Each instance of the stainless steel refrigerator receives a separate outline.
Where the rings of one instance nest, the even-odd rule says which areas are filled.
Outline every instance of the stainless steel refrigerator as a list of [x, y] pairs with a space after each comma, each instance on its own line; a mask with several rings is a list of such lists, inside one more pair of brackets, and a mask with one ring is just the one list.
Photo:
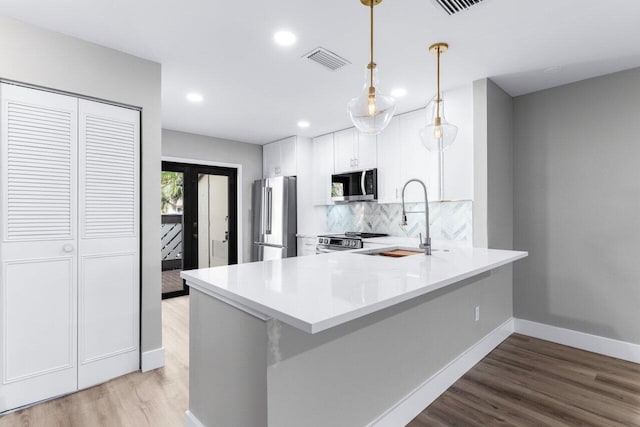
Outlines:
[[259, 261], [292, 257], [296, 256], [297, 209], [296, 186], [296, 177], [277, 177], [254, 181], [253, 187], [253, 201], [252, 205], [253, 215], [253, 230], [252, 261]]

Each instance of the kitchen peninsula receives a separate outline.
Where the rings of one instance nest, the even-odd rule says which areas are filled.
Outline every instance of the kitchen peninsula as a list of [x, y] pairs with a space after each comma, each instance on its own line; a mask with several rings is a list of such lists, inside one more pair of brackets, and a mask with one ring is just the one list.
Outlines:
[[447, 377], [475, 357], [481, 357], [509, 335], [512, 315], [512, 292], [511, 263], [527, 256], [525, 252], [453, 247], [447, 250], [434, 250], [432, 257], [419, 254], [398, 258], [371, 255], [365, 250], [293, 258], [182, 272], [182, 276], [191, 288], [189, 409], [187, 416], [187, 426], [328, 426], [391, 425], [409, 416], [408, 421], [423, 408], [422, 403], [434, 398], [449, 385]]

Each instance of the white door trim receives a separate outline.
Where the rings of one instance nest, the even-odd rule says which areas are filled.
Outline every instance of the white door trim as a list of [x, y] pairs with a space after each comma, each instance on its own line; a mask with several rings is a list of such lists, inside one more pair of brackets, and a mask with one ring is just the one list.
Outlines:
[[236, 181], [237, 187], [237, 252], [238, 265], [243, 262], [243, 234], [242, 211], [242, 166], [241, 164], [212, 161], [208, 161], [199, 159], [176, 157], [166, 156], [162, 156], [161, 161], [178, 163], [222, 167], [236, 169], [237, 171], [237, 177]]

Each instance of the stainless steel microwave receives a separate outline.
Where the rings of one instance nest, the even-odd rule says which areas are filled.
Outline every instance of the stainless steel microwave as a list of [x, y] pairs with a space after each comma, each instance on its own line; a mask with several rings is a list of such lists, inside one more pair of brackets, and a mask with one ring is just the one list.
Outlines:
[[377, 168], [368, 170], [332, 175], [331, 190], [332, 200], [338, 203], [356, 201], [376, 201], [378, 197], [377, 188]]

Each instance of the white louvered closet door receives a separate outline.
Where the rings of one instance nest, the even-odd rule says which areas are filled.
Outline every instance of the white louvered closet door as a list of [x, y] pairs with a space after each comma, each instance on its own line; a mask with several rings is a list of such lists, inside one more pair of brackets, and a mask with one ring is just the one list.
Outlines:
[[139, 369], [139, 237], [139, 173], [140, 112], [133, 110], [85, 100], [79, 100], [79, 181], [80, 203], [78, 311], [78, 351], [79, 359], [78, 380], [79, 388], [84, 388]]
[[0, 271], [1, 275], [0, 310], [0, 365], [2, 381], [0, 385], [0, 412], [9, 409], [76, 390], [77, 384], [77, 191], [77, 98], [4, 84], [0, 84], [0, 168], [1, 172]]

